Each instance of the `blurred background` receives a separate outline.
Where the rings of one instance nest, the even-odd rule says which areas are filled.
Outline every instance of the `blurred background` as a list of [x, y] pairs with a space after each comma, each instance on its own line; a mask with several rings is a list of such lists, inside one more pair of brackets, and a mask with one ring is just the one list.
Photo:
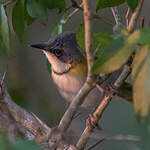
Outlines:
[[[12, 31], [11, 43], [12, 43], [12, 53], [9, 57], [0, 49], [0, 72], [2, 73], [6, 72], [6, 77], [5, 81], [7, 85], [10, 94], [12, 98], [15, 102], [29, 111], [34, 113], [42, 120], [47, 123], [51, 127], [56, 126], [59, 122], [67, 107], [65, 100], [60, 96], [57, 90], [52, 81], [51, 76], [47, 69], [46, 62], [46, 58], [42, 52], [32, 48], [29, 45], [34, 43], [45, 42], [51, 37], [51, 33], [58, 24], [63, 14], [58, 14], [58, 10], [49, 10], [48, 20], [46, 21], [42, 19], [37, 20], [27, 27], [25, 31], [25, 35], [23, 40], [21, 41], [17, 38], [16, 34]], [[144, 140], [145, 144], [144, 145], [145, 149], [149, 149], [148, 143], [149, 137], [147, 139], [146, 133], [139, 125], [134, 112], [132, 103], [116, 97], [115, 96], [105, 111], [99, 125], [104, 129], [100, 131], [97, 130], [95, 131], [101, 135], [134, 135], [139, 136], [143, 135], [145, 136]], [[139, 150], [141, 146], [141, 143], [125, 141], [121, 140], [106, 140], [94, 149], [126, 150], [130, 149], [135, 150]], [[78, 11], [63, 27], [64, 31], [69, 31], [76, 32], [79, 26], [79, 25], [83, 23], [82, 12]], [[73, 121], [71, 129], [80, 133], [85, 126], [85, 120], [88, 115], [87, 110], [82, 112], [82, 113], [78, 118]], [[93, 31], [105, 31], [111, 33], [112, 31], [112, 26], [104, 23], [101, 19], [97, 20], [93, 20], [92, 23]], [[100, 16], [109, 22], [115, 24], [112, 14], [110, 9], [105, 9], [98, 12]], [[150, 1], [146, 0], [145, 1], [141, 16], [145, 16], [146, 26], [149, 26], [149, 11]], [[125, 5], [119, 6], [119, 11], [122, 18], [122, 22], [124, 23], [124, 16], [127, 9]], [[91, 1], [92, 9], [96, 8], [95, 7], [96, 0]], [[10, 4], [8, 12], [11, 11], [12, 6]], [[68, 14], [73, 11], [73, 9], [69, 9]], [[70, 6], [70, 1], [65, 2]], [[89, 144], [94, 141], [92, 139]]]

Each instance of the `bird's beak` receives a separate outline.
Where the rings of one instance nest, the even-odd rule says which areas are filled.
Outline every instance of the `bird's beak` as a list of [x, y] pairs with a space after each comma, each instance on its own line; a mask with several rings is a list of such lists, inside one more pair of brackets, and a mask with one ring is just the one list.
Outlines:
[[39, 49], [46, 50], [47, 50], [48, 45], [45, 43], [42, 43], [38, 44], [33, 44], [29, 46]]

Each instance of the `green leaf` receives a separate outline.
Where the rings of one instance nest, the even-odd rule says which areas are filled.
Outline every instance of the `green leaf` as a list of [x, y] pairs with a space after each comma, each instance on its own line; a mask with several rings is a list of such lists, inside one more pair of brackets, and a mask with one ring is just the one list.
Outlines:
[[146, 45], [143, 46], [142, 45], [136, 54], [135, 59], [134, 57], [133, 68], [132, 75], [135, 81], [134, 82], [134, 89], [133, 87], [134, 93], [133, 91], [134, 104], [135, 112], [139, 115], [142, 122], [148, 121], [148, 120], [150, 121], [149, 117], [150, 107], [150, 66], [150, 54], [149, 47]]
[[134, 12], [138, 4], [139, 0], [126, 0], [127, 3], [130, 8], [131, 8], [132, 12]]
[[24, 5], [24, 19], [27, 25], [29, 25], [33, 23], [35, 19], [36, 18], [31, 17], [28, 12], [27, 9], [27, 0], [25, 0]]
[[43, 18], [47, 20], [47, 10], [45, 6], [42, 1], [36, 0], [27, 0], [27, 10], [30, 16], [34, 18]]
[[46, 64], [48, 72], [51, 73], [51, 65], [47, 59], [46, 60]]
[[104, 32], [96, 32], [98, 33], [93, 33], [92, 36], [92, 49], [95, 49], [93, 50], [98, 49], [96, 50], [100, 51], [105, 48], [103, 47], [106, 47], [106, 44], [107, 46], [109, 42], [110, 44], [110, 42], [113, 38], [108, 34]]
[[121, 4], [125, 2], [125, 0], [98, 0], [98, 2], [96, 6], [96, 11], [98, 11], [100, 9], [109, 7], [113, 7]]
[[128, 39], [128, 41], [133, 43], [134, 42], [137, 44], [150, 44], [150, 28], [146, 28], [138, 30], [137, 30], [130, 35]]
[[16, 33], [21, 40], [23, 39], [24, 33], [24, 6], [21, 1], [22, 0], [18, 0], [15, 5], [12, 12], [12, 22], [13, 28]]
[[66, 8], [66, 4], [65, 0], [45, 0], [44, 4], [45, 3], [47, 7], [47, 8], [52, 9], [58, 8], [59, 10], [59, 12], [61, 12]]
[[98, 58], [95, 62], [92, 69], [94, 73], [109, 73], [114, 71], [120, 68], [128, 59], [132, 53], [135, 46], [133, 43], [128, 43], [127, 39], [126, 39], [122, 37], [119, 38], [114, 40], [113, 39], [111, 43], [98, 53]]
[[0, 4], [0, 45], [1, 49], [5, 49], [8, 55], [10, 52], [10, 32], [8, 23], [8, 19], [6, 15], [5, 10], [3, 6], [3, 5]]
[[81, 24], [78, 29], [76, 33], [76, 38], [78, 43], [82, 50], [85, 50], [85, 44], [84, 31], [84, 26], [85, 25]]

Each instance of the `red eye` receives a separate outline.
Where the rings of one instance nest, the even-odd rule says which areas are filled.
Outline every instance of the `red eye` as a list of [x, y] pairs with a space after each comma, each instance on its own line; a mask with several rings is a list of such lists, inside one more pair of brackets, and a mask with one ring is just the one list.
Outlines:
[[59, 49], [55, 49], [54, 52], [55, 56], [59, 57], [62, 56], [63, 52], [63, 50]]

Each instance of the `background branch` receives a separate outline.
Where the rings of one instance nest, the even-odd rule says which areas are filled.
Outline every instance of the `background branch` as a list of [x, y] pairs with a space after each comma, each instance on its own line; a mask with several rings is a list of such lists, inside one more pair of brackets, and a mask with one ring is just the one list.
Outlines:
[[128, 31], [131, 32], [133, 31], [135, 26], [140, 13], [142, 7], [144, 2], [144, 0], [139, 0], [139, 3], [136, 9], [132, 15], [130, 20], [129, 23], [128, 27]]

